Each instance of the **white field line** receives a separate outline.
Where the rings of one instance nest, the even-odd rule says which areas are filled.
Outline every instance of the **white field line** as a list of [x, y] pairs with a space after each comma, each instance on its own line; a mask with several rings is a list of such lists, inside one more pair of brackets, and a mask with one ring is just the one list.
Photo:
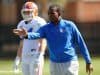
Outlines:
[[0, 73], [21, 73], [23, 71], [15, 72], [11, 70], [0, 70]]

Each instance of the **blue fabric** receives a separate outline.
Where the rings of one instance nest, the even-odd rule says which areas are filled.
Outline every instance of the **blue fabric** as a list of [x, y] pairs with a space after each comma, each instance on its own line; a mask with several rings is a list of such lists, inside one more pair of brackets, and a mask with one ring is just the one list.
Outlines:
[[87, 63], [91, 63], [91, 59], [86, 45], [79, 31], [76, 26], [73, 22], [62, 19], [61, 19], [58, 24], [59, 25], [54, 25], [54, 23], [50, 22], [46, 25], [40, 28], [37, 32], [38, 33], [32, 32], [33, 33], [28, 33], [28, 39], [32, 39], [45, 38], [47, 41], [48, 46], [50, 54], [50, 60], [54, 62], [66, 62], [72, 60], [77, 60], [76, 47], [76, 43], [79, 46], [80, 50], [80, 51], [85, 59]]

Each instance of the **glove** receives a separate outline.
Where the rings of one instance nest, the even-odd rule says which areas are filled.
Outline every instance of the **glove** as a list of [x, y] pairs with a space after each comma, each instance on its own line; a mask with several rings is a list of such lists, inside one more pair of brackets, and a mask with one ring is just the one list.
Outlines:
[[40, 61], [44, 54], [44, 52], [39, 52], [37, 51], [34, 56], [36, 62], [40, 62]]
[[14, 64], [14, 73], [18, 73], [19, 71], [19, 67], [20, 61], [20, 57], [17, 56], [15, 59]]
[[41, 60], [44, 54], [44, 52], [38, 52], [35, 54], [34, 63], [34, 67], [38, 67], [40, 62], [41, 62]]

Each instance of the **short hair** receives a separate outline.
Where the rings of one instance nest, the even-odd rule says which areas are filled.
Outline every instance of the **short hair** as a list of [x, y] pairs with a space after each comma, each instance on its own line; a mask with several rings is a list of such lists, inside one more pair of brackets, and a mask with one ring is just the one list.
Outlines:
[[50, 5], [48, 11], [52, 10], [56, 10], [60, 16], [62, 12], [62, 11], [60, 6], [56, 4], [52, 4], [54, 5]]

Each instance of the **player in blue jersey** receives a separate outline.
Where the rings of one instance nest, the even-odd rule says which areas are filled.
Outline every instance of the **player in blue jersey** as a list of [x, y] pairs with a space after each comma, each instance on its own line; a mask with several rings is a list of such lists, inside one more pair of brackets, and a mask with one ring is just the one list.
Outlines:
[[81, 34], [75, 24], [71, 21], [65, 20], [61, 18], [61, 11], [59, 6], [57, 5], [52, 5], [49, 7], [48, 14], [50, 22], [44, 26], [40, 28], [37, 32], [33, 32], [29, 33], [24, 29], [19, 29], [21, 30], [15, 29], [14, 28], [14, 32], [15, 34], [20, 36], [21, 35], [25, 37], [26, 38], [30, 39], [34, 39], [45, 38], [47, 41], [48, 46], [49, 50], [50, 58], [50, 71], [51, 75], [78, 75], [79, 66], [78, 59], [76, 51], [76, 45], [78, 45], [80, 49], [80, 51], [84, 58], [86, 63], [86, 71], [88, 74], [89, 75], [92, 73], [93, 69], [92, 63], [89, 52], [88, 51], [87, 47], [83, 39]]

